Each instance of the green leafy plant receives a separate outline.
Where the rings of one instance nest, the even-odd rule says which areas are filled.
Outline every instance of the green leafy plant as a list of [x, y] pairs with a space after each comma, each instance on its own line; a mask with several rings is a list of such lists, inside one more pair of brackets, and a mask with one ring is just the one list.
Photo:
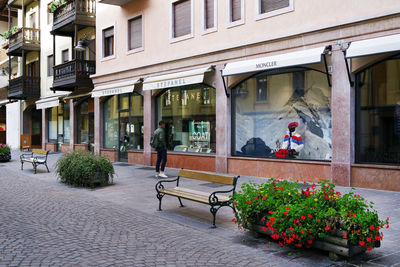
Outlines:
[[271, 178], [268, 183], [258, 184], [252, 182], [243, 184], [240, 191], [234, 196], [234, 203], [236, 210], [234, 221], [241, 227], [252, 230], [255, 225], [262, 225], [264, 231], [270, 230], [272, 238], [278, 240], [280, 245], [292, 245], [298, 247], [311, 247], [314, 240], [320, 238], [334, 231], [344, 230], [343, 238], [347, 239], [354, 245], [366, 246], [367, 250], [373, 250], [374, 242], [382, 240], [382, 234], [378, 231], [383, 227], [389, 227], [389, 217], [385, 221], [379, 220], [377, 212], [373, 208], [373, 203], [369, 203], [362, 197], [354, 193], [353, 189], [348, 193], [343, 195], [335, 189], [335, 185], [326, 181], [319, 182], [319, 186], [314, 184], [279, 181]]
[[10, 38], [10, 37], [16, 33], [21, 31], [22, 28], [20, 27], [15, 26], [11, 28], [7, 31], [2, 34], [3, 39], [6, 40]]
[[73, 0], [53, 0], [55, 1], [51, 1], [48, 5], [48, 11], [49, 13], [53, 13], [59, 8], [63, 6], [72, 1]]
[[61, 182], [70, 185], [80, 187], [94, 187], [95, 185], [102, 186], [111, 184], [113, 180], [114, 170], [113, 165], [104, 157], [93, 155], [92, 153], [85, 151], [77, 151], [65, 155], [56, 162], [56, 172]]
[[10, 153], [10, 148], [9, 146], [5, 144], [1, 144], [0, 147], [0, 156], [8, 156]]

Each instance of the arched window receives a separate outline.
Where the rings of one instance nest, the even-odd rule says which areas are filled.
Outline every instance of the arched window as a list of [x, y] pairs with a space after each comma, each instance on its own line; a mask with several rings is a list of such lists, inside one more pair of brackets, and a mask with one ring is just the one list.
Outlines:
[[363, 70], [356, 75], [356, 91], [357, 89], [356, 102], [356, 162], [363, 163], [400, 164], [400, 56], [385, 60]]
[[[232, 90], [232, 154], [238, 156], [244, 156], [274, 158], [291, 158], [313, 160], [331, 160], [331, 89], [328, 84], [325, 73], [303, 68], [292, 68], [281, 70], [274, 70], [260, 73], [247, 79], [235, 86]], [[289, 123], [294, 130], [289, 132]]]
[[186, 86], [170, 88], [157, 96], [157, 122], [162, 119], [166, 122], [167, 145], [169, 150], [180, 152], [203, 153], [215, 153], [216, 113], [216, 93], [214, 88], [201, 84], [195, 84]]

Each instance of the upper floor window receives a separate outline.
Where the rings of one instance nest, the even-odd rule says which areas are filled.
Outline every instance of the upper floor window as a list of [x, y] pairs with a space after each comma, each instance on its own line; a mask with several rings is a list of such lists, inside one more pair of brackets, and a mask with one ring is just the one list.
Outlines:
[[172, 38], [177, 38], [182, 37], [191, 36], [192, 32], [192, 5], [191, 0], [179, 0], [177, 1], [173, 0], [172, 5]]
[[51, 55], [47, 57], [47, 76], [53, 76], [53, 65], [54, 67], [53, 55]]
[[228, 0], [229, 6], [228, 5], [229, 15], [229, 23], [235, 25], [244, 23], [244, 0]]
[[259, 19], [268, 17], [273, 16], [291, 11], [293, 11], [293, 1], [295, 0], [255, 0], [257, 1], [258, 9], [258, 14], [257, 14]]
[[142, 47], [143, 46], [142, 41], [142, 17], [141, 15], [136, 17], [129, 20], [128, 23], [128, 49], [131, 50], [137, 49]]
[[70, 50], [66, 49], [62, 51], [62, 63], [65, 63], [69, 61], [69, 51]]
[[203, 31], [208, 31], [212, 30], [216, 28], [217, 12], [217, 0], [203, 0], [204, 23], [203, 29], [205, 30]]
[[109, 57], [114, 55], [114, 28], [113, 26], [103, 30], [103, 57]]

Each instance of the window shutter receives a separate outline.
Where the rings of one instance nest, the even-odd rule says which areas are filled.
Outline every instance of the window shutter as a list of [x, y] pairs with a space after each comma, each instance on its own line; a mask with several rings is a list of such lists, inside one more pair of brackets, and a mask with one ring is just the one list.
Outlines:
[[114, 35], [114, 27], [110, 27], [110, 28], [103, 30], [103, 37], [106, 38], [110, 37]]
[[232, 22], [236, 21], [241, 20], [241, 0], [231, 0], [231, 22]]
[[289, 7], [289, 1], [291, 0], [261, 0], [261, 13], [265, 13], [273, 11], [279, 9], [287, 7]]
[[51, 55], [47, 57], [47, 64], [48, 68], [47, 75], [49, 76], [53, 76], [53, 55]]
[[215, 4], [214, 0], [205, 0], [205, 28], [208, 29], [212, 28], [215, 26], [214, 17], [214, 13], [215, 11], [214, 2]]
[[174, 38], [190, 34], [191, 32], [191, 4], [190, 0], [183, 0], [185, 1], [181, 1], [173, 3], [174, 25]]
[[142, 16], [139, 16], [129, 21], [129, 43], [129, 49], [133, 49], [137, 48], [142, 47]]

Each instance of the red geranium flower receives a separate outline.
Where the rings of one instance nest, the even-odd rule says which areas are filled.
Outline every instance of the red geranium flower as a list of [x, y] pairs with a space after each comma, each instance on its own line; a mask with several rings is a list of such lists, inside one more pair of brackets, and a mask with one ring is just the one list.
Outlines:
[[309, 219], [310, 218], [314, 218], [313, 217], [311, 214], [308, 214]]
[[368, 247], [367, 250], [370, 251], [374, 249], [372, 247]]
[[363, 246], [365, 245], [365, 241], [359, 241], [359, 243], [362, 247]]
[[273, 211], [269, 211], [269, 214], [273, 214], [274, 212]]
[[344, 239], [347, 239], [347, 236], [344, 232]]
[[255, 197], [256, 200], [258, 200], [258, 197]]
[[305, 216], [301, 216], [301, 219], [304, 220], [307, 218]]
[[247, 204], [251, 204], [252, 203], [248, 200], [247, 199]]
[[265, 201], [267, 198], [267, 196], [263, 196], [262, 199], [263, 200]]
[[325, 232], [326, 231], [330, 230], [330, 226], [326, 226], [325, 228]]
[[374, 225], [371, 225], [370, 228], [370, 230], [374, 230], [375, 229]]
[[266, 227], [263, 227], [263, 231], [266, 231]]
[[287, 209], [289, 212], [290, 208], [291, 207], [286, 207], [286, 211]]
[[371, 237], [367, 237], [367, 241], [369, 242], [373, 239]]
[[311, 240], [307, 240], [308, 245], [309, 244], [312, 244], [313, 241]]
[[305, 206], [306, 210], [308, 207], [309, 206]]
[[288, 211], [286, 211], [285, 210], [284, 215], [287, 215]]
[[281, 242], [278, 243], [280, 244], [278, 245], [283, 246], [283, 243]]

